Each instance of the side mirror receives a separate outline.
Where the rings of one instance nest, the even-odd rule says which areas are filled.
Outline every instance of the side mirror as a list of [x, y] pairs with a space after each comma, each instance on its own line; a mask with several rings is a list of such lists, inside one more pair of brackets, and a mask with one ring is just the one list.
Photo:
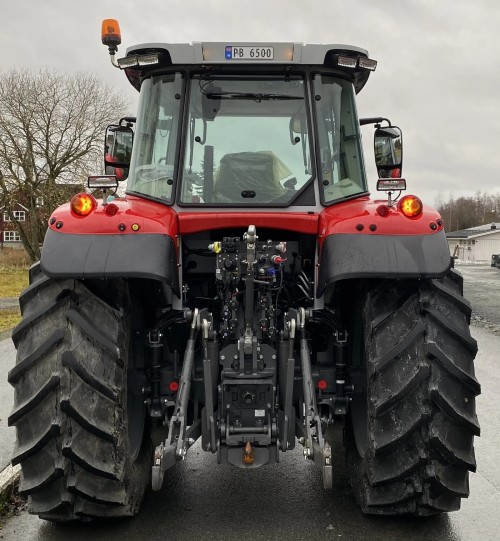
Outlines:
[[107, 127], [106, 132], [104, 158], [104, 163], [106, 167], [121, 168], [128, 169], [130, 162], [133, 144], [134, 131], [129, 127], [117, 125], [111, 125]]
[[108, 166], [105, 166], [105, 175], [111, 175], [115, 176], [118, 181], [124, 181], [128, 178], [129, 170], [128, 168], [123, 168], [110, 166], [106, 165]]
[[387, 127], [380, 127], [376, 129], [374, 136], [375, 161], [379, 178], [401, 178], [402, 174], [402, 133], [399, 127], [393, 126]]

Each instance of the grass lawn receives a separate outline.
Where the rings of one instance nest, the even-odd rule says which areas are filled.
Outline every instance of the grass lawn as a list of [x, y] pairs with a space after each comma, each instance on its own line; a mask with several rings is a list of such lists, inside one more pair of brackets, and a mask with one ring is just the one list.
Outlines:
[[0, 333], [10, 330], [16, 326], [19, 322], [21, 320], [21, 316], [20, 312], [18, 308], [10, 309], [4, 309], [0, 310]]
[[[18, 298], [22, 290], [28, 286], [28, 275], [29, 261], [24, 250], [15, 250], [7, 248], [0, 249], [0, 299], [9, 298]], [[6, 308], [0, 308], [0, 333], [10, 330], [17, 325], [21, 318], [19, 308], [10, 306]]]
[[5, 298], [18, 297], [21, 291], [28, 286], [28, 270], [26, 269], [21, 270], [17, 269], [13, 270], [0, 270], [0, 298]]

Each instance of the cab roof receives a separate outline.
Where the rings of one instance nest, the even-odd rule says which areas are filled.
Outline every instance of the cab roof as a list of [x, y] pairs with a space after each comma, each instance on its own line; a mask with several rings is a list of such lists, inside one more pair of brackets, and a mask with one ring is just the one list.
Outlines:
[[[362, 48], [341, 44], [311, 44], [276, 42], [194, 42], [177, 44], [161, 43], [149, 43], [132, 46], [127, 49], [127, 56], [138, 51], [151, 50], [163, 50], [169, 52], [172, 64], [209, 64], [235, 62], [249, 64], [255, 63], [274, 64], [279, 63], [312, 65], [323, 64], [328, 51], [340, 51], [368, 57], [368, 51]], [[258, 49], [273, 48], [274, 59], [265, 58], [260, 60], [250, 59], [228, 58], [227, 54], [228, 48], [239, 49], [248, 47]]]
[[[325, 66], [337, 69], [351, 76], [356, 92], [360, 91], [376, 66], [376, 62], [368, 58], [368, 51], [362, 48], [343, 44], [312, 44], [277, 42], [229, 42], [200, 42], [173, 44], [169, 43], [145, 43], [129, 47], [126, 52], [126, 57], [117, 61], [120, 63], [131, 57], [140, 58], [144, 55], [158, 54], [158, 62], [149, 64], [133, 66], [123, 66], [132, 85], [139, 90], [142, 78], [160, 67], [179, 65], [186, 66], [196, 66], [223, 65], [229, 69], [239, 66], [274, 65], [299, 66]], [[369, 63], [372, 67], [366, 67]]]

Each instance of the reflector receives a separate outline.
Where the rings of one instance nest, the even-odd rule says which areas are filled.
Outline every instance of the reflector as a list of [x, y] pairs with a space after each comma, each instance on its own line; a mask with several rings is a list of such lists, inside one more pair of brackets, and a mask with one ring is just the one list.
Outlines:
[[390, 210], [388, 206], [386, 205], [379, 205], [381, 206], [377, 207], [377, 213], [382, 217], [386, 217], [390, 214]]
[[105, 205], [105, 213], [110, 216], [112, 216], [116, 215], [119, 209], [117, 205], [113, 203], [112, 203]]

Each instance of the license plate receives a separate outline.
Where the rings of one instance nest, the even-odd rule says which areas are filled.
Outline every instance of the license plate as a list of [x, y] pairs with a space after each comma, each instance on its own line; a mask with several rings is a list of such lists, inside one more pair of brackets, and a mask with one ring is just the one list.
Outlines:
[[265, 46], [225, 46], [225, 56], [226, 60], [274, 60], [274, 48]]

